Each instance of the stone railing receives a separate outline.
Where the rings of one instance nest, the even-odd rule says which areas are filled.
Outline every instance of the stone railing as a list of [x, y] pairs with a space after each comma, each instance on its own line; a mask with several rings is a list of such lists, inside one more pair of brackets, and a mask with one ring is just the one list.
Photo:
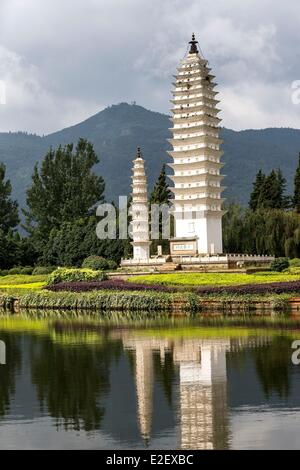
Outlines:
[[176, 258], [176, 262], [183, 264], [210, 264], [217, 263], [221, 264], [223, 263], [225, 264], [229, 262], [259, 262], [264, 263], [273, 261], [275, 258], [274, 256], [262, 255], [235, 254], [227, 254], [225, 255], [218, 255], [196, 256], [173, 256], [173, 258]]
[[121, 260], [121, 264], [122, 266], [129, 265], [160, 265], [165, 264], [166, 260], [165, 258], [152, 258], [148, 259], [127, 259]]
[[229, 261], [245, 261], [264, 262], [270, 262], [274, 260], [275, 259], [275, 255], [259, 255], [239, 254], [229, 254], [225, 256], [227, 256]]

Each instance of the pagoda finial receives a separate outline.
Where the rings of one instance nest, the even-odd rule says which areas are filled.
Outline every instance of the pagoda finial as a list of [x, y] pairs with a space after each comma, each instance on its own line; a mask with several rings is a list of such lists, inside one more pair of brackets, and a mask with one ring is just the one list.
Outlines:
[[139, 147], [137, 147], [137, 153], [136, 157], [139, 158], [143, 158], [142, 155], [141, 148]]
[[191, 45], [189, 52], [191, 54], [193, 54], [198, 53], [198, 49], [197, 47], [198, 41], [195, 40], [195, 35], [193, 32], [192, 36], [192, 40], [188, 43]]

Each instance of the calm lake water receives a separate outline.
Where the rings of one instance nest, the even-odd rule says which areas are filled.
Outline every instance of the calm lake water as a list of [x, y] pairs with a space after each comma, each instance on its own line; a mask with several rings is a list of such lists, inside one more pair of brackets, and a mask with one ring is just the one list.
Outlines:
[[8, 449], [50, 449], [54, 448], [105, 449], [260, 449], [300, 448], [300, 367], [292, 364], [292, 342], [300, 337], [300, 331], [291, 325], [288, 329], [269, 327], [204, 326], [200, 320], [180, 320], [121, 322], [117, 320], [103, 322], [90, 318], [65, 319], [53, 316], [43, 319], [22, 316], [2, 316], [0, 318], [0, 339], [6, 345], [6, 365], [0, 365], [0, 447]]

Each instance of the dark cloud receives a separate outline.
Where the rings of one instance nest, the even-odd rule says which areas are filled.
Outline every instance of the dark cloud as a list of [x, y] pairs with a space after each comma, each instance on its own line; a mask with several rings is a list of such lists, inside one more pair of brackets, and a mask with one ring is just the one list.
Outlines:
[[174, 0], [76, 0], [0, 0], [0, 80], [6, 81], [7, 105], [0, 105], [0, 130], [24, 130], [47, 133], [77, 122], [113, 103], [136, 100], [138, 104], [163, 112], [168, 112], [172, 75], [185, 50], [192, 30], [197, 34], [204, 53], [217, 77], [222, 105], [224, 125], [235, 128], [279, 126], [299, 127], [300, 105], [293, 104], [291, 98], [293, 81], [300, 79], [300, 65], [298, 48], [300, 32], [298, 23], [300, 4], [295, 0], [283, 3], [278, 1], [238, 0], [192, 0], [188, 1]]

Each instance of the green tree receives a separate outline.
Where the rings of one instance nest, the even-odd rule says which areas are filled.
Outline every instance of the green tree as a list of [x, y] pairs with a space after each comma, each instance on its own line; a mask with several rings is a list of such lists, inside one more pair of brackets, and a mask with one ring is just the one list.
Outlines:
[[291, 211], [287, 211], [280, 209], [268, 209], [260, 208], [255, 211], [242, 209], [239, 205], [230, 205], [228, 208], [223, 220], [223, 229], [224, 251], [227, 252], [276, 255], [278, 257], [300, 257], [300, 214]]
[[265, 180], [262, 186], [261, 191], [258, 202], [258, 208], [275, 208], [279, 204], [278, 200], [279, 192], [279, 188], [276, 171], [272, 170], [270, 174], [266, 176]]
[[263, 174], [261, 170], [257, 173], [255, 181], [253, 184], [253, 190], [250, 197], [249, 208], [254, 211], [262, 208], [267, 209], [286, 209], [290, 207], [291, 203], [291, 198], [285, 194], [286, 188], [286, 180], [283, 176], [282, 172], [279, 168], [278, 170], [272, 170], [269, 175]]
[[300, 154], [299, 152], [298, 166], [296, 170], [295, 176], [294, 179], [294, 189], [293, 202], [293, 206], [296, 212], [299, 213], [300, 213]]
[[279, 203], [277, 204], [277, 208], [282, 209], [287, 209], [292, 207], [292, 197], [285, 194], [286, 190], [286, 180], [283, 176], [282, 172], [279, 168], [277, 171], [277, 175], [278, 195]]
[[245, 210], [237, 204], [233, 203], [228, 206], [223, 208], [226, 210], [223, 220], [223, 240], [224, 248], [225, 252], [230, 253], [241, 253], [243, 250], [243, 244], [244, 232], [245, 228], [244, 225], [244, 220]]
[[263, 185], [265, 181], [266, 177], [262, 170], [260, 169], [257, 174], [255, 180], [253, 184], [253, 188], [252, 192], [250, 196], [249, 206], [252, 210], [256, 210], [258, 207], [258, 205]]
[[62, 223], [70, 222], [74, 219], [87, 216], [96, 203], [103, 202], [104, 182], [102, 177], [95, 174], [92, 169], [99, 161], [91, 143], [84, 139], [80, 139], [74, 151], [73, 144], [69, 144], [56, 150], [50, 149], [42, 162], [40, 170], [36, 164], [32, 177], [32, 184], [27, 193], [27, 205], [29, 209], [25, 211], [26, 219], [25, 229], [34, 236], [39, 248], [44, 246], [52, 229], [59, 229]]
[[6, 172], [6, 168], [4, 164], [0, 163], [0, 230], [2, 230], [4, 234], [8, 234], [9, 230], [13, 229], [17, 226], [19, 222], [18, 211], [18, 206], [17, 202], [11, 199], [12, 187], [10, 181], [5, 179]]
[[43, 249], [43, 253], [39, 260], [39, 264], [48, 265], [73, 266], [81, 266], [84, 259], [91, 255], [95, 255], [107, 258], [119, 263], [124, 254], [124, 244], [125, 240], [98, 240], [96, 233], [97, 219], [95, 215], [83, 218], [79, 218], [70, 222], [65, 222], [61, 224], [60, 228], [52, 228], [48, 241]]
[[7, 235], [0, 229], [0, 269], [8, 269], [14, 266], [32, 266], [35, 264], [38, 255], [35, 249], [33, 242], [30, 238], [26, 237], [22, 238], [18, 232], [14, 233], [11, 230]]
[[150, 203], [161, 204], [169, 204], [172, 195], [171, 191], [170, 191], [167, 183], [166, 178], [165, 164], [163, 164], [161, 171], [152, 191], [150, 198]]
[[[160, 205], [165, 204], [170, 205], [170, 201], [172, 194], [168, 186], [166, 178], [165, 164], [163, 164], [161, 171], [152, 191], [150, 198], [150, 204], [158, 204]], [[162, 214], [160, 214], [159, 219], [159, 232], [160, 240], [153, 240], [151, 246], [151, 250], [152, 254], [156, 254], [158, 245], [162, 245], [163, 253], [169, 253], [169, 240], [165, 240], [161, 237], [163, 236], [162, 231]]]

